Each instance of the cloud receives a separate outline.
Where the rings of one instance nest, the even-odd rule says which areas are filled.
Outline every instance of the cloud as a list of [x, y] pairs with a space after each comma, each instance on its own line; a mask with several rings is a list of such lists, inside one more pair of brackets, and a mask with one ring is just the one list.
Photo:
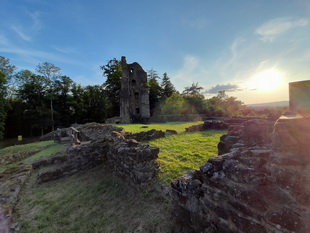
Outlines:
[[308, 24], [308, 20], [303, 18], [299, 19], [287, 18], [277, 18], [269, 21], [265, 23], [259, 27], [255, 30], [255, 33], [261, 37], [260, 39], [265, 42], [273, 42], [277, 37], [293, 28], [306, 26]]
[[178, 90], [182, 90], [184, 87], [189, 85], [193, 83], [194, 82], [201, 82], [207, 75], [207, 69], [203, 63], [202, 65], [202, 63], [198, 57], [191, 55], [187, 55], [183, 57], [183, 63], [181, 68], [174, 73], [171, 74], [171, 77], [173, 77], [172, 81], [176, 84], [175, 85]]
[[75, 48], [67, 47], [52, 46], [52, 48], [61, 53], [66, 54], [78, 54], [78, 52]]
[[30, 16], [32, 20], [32, 24], [31, 28], [33, 31], [37, 31], [41, 30], [42, 26], [42, 23], [40, 19], [41, 13], [42, 12], [37, 11], [33, 13], [28, 13]]
[[58, 62], [66, 63], [67, 64], [82, 65], [82, 63], [74, 60], [73, 59], [69, 59], [59, 55], [47, 52], [35, 50], [27, 49], [23, 49], [16, 47], [10, 47], [4, 46], [6, 47], [0, 47], [0, 52], [9, 53], [25, 57], [29, 58], [27, 59], [29, 60], [38, 59], [42, 61], [42, 60], [46, 60], [50, 61], [50, 60]]
[[216, 94], [220, 91], [231, 92], [240, 91], [244, 90], [237, 85], [235, 84], [222, 84], [224, 85], [217, 84], [217, 85], [209, 89], [204, 93], [207, 94]]
[[24, 33], [20, 28], [16, 26], [12, 26], [12, 28], [11, 26], [12, 30], [16, 32], [20, 38], [26, 41], [30, 42], [32, 39], [32, 38]]

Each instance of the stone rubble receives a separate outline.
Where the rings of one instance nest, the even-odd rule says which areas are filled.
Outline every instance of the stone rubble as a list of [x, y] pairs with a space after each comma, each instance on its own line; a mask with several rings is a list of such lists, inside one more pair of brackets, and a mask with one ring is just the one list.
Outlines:
[[[69, 150], [67, 155], [61, 157], [57, 157], [44, 161], [42, 161], [38, 164], [34, 164], [34, 167], [40, 167], [42, 163], [48, 165], [57, 163], [57, 161], [62, 163], [62, 166], [57, 166], [53, 169], [43, 172], [38, 175], [38, 181], [41, 183], [56, 179], [73, 174], [77, 172], [99, 164], [104, 162], [107, 166], [111, 167], [114, 172], [123, 177], [136, 184], [143, 184], [149, 181], [157, 175], [159, 168], [159, 166], [156, 161], [159, 152], [159, 148], [151, 147], [145, 144], [142, 144], [134, 139], [130, 139], [124, 138], [130, 136], [135, 137], [135, 135], [126, 133], [121, 128], [110, 125], [99, 124], [95, 123], [91, 123], [77, 127], [80, 132], [80, 136], [83, 141], [86, 140], [89, 142]], [[139, 135], [140, 139], [150, 140], [151, 136], [155, 137], [162, 136], [162, 132], [151, 130], [149, 134], [135, 134]]]
[[[239, 139], [230, 138], [230, 146], [227, 146], [228, 153], [212, 158], [198, 170], [178, 179], [171, 184], [172, 190], [172, 195], [175, 205], [175, 214], [176, 223], [180, 224], [180, 232], [249, 232], [262, 233], [266, 232], [285, 233], [305, 233], [310, 232], [310, 149], [310, 118], [306, 119], [279, 119], [274, 126], [270, 121], [252, 120], [243, 124], [242, 128], [238, 127], [230, 130], [229, 135], [223, 138], [226, 142], [228, 137], [235, 137]], [[238, 143], [243, 146], [233, 146]]]

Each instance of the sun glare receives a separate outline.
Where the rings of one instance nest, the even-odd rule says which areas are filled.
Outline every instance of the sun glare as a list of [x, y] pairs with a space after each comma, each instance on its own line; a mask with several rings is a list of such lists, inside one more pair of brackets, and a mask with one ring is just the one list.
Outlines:
[[255, 74], [248, 82], [248, 88], [251, 90], [266, 91], [264, 92], [272, 91], [280, 87], [282, 80], [282, 76], [281, 74], [277, 69], [273, 68], [272, 69], [268, 69]]

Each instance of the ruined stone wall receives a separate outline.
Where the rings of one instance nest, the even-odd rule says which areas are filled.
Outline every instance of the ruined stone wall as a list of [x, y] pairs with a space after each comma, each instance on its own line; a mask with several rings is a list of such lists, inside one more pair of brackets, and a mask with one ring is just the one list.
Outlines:
[[147, 74], [140, 65], [136, 62], [131, 64], [127, 64], [125, 56], [121, 58], [122, 71], [122, 77], [120, 95], [120, 113], [121, 123], [143, 122], [147, 122], [150, 117], [149, 94], [149, 90], [147, 86]]
[[172, 194], [175, 204], [175, 218], [181, 227], [179, 232], [254, 232], [258, 233], [271, 232], [295, 232], [303, 233], [310, 232], [310, 119], [280, 119], [274, 126], [270, 138], [268, 135], [270, 122], [249, 122], [231, 132], [240, 132], [235, 144], [239, 143], [237, 147], [232, 146], [229, 153], [212, 158], [197, 171], [191, 173], [179, 179], [172, 183]]
[[158, 158], [159, 148], [151, 147], [145, 144], [140, 143], [133, 139], [125, 139], [124, 135], [125, 135], [121, 128], [108, 125], [93, 123], [79, 126], [77, 128], [83, 141], [88, 141], [88, 144], [83, 144], [75, 148], [69, 149], [67, 154], [62, 156], [56, 157], [46, 160], [34, 164], [34, 168], [57, 163], [62, 163], [62, 166], [58, 167], [55, 169], [46, 171], [38, 176], [39, 182], [44, 182], [56, 179], [73, 174], [81, 170], [103, 163], [120, 176], [136, 184], [142, 184], [147, 182], [157, 175], [159, 168], [156, 159]]

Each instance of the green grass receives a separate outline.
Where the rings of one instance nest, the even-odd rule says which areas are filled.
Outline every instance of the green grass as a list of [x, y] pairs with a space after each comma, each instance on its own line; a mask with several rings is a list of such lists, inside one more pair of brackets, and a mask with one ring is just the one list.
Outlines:
[[54, 144], [54, 142], [52, 141], [42, 141], [44, 142], [28, 143], [30, 144], [19, 145], [7, 147], [3, 149], [0, 150], [0, 156], [4, 156], [19, 153], [32, 153], [38, 150], [42, 149], [47, 146]]
[[[172, 130], [176, 130], [178, 133], [185, 132], [185, 128], [189, 128], [187, 127], [194, 125], [201, 124], [204, 122], [202, 121], [199, 121], [195, 122], [173, 122], [157, 124], [131, 124], [113, 125], [116, 126], [121, 127], [125, 129], [126, 132], [139, 133], [137, 132], [146, 131], [153, 129], [165, 131], [168, 129]], [[147, 128], [141, 128], [143, 127], [149, 127]]]
[[[119, 178], [114, 176], [103, 164], [98, 167], [58, 180], [39, 185], [35, 183], [37, 173], [33, 173], [23, 192], [16, 207], [13, 221], [22, 223], [21, 233], [40, 232], [118, 232], [174, 232], [171, 218], [172, 205], [171, 200], [167, 199], [160, 194], [157, 187], [150, 188], [144, 187], [144, 191], [138, 191]], [[142, 124], [126, 125], [121, 125], [128, 132], [139, 132], [153, 129], [162, 130], [170, 129], [178, 131], [177, 135], [166, 134], [166, 137], [146, 142], [152, 146], [159, 147], [160, 151], [158, 161], [160, 165], [160, 172], [159, 177], [162, 182], [168, 183], [184, 174], [189, 170], [198, 169], [212, 156], [217, 156], [217, 146], [220, 136], [227, 132], [222, 130], [213, 130], [202, 132], [189, 133], [185, 132], [185, 128], [202, 122], [179, 123], [154, 124], [148, 125], [148, 128], [141, 128]], [[59, 144], [48, 144], [44, 149], [28, 158], [23, 162], [30, 162], [36, 159], [53, 154], [62, 149]]]
[[217, 156], [217, 147], [220, 137], [227, 131], [219, 130], [214, 130], [210, 131], [190, 133], [184, 133], [177, 135], [172, 135], [165, 138], [154, 140], [149, 142], [149, 145], [160, 148], [160, 151], [158, 161], [160, 165], [160, 172], [159, 177], [163, 182], [167, 183], [185, 174], [188, 170], [199, 169], [200, 166], [207, 162], [208, 159], [213, 156]]
[[53, 155], [63, 150], [66, 146], [64, 144], [60, 144], [56, 143], [58, 144], [53, 144], [48, 147], [47, 148], [32, 155], [23, 161], [25, 163], [29, 164], [43, 157], [47, 157], [48, 156]]
[[153, 189], [147, 190], [148, 195], [142, 192], [137, 191], [118, 178], [110, 174], [105, 172], [106, 168], [99, 166], [86, 172], [81, 172], [65, 179], [54, 181], [33, 187], [29, 184], [17, 205], [14, 220], [20, 222], [22, 227], [20, 233], [45, 232], [43, 233], [68, 232], [82, 233], [87, 232], [171, 232], [170, 228], [171, 224], [169, 220], [171, 204], [170, 201], [160, 195]]
[[65, 145], [61, 144], [57, 144], [52, 141], [42, 141], [44, 142], [28, 143], [30, 144], [19, 145], [8, 147], [5, 148], [0, 150], [0, 160], [5, 158], [4, 163], [0, 164], [0, 172], [2, 172], [9, 168], [11, 168], [17, 166], [22, 163], [26, 164], [30, 164], [36, 160], [43, 157], [52, 155], [57, 153], [65, 148]]
[[[149, 141], [148, 144], [155, 147], [159, 147], [160, 151], [158, 161], [160, 165], [160, 170], [159, 177], [161, 181], [168, 183], [185, 174], [188, 170], [199, 169], [200, 166], [207, 162], [208, 159], [213, 156], [217, 156], [218, 152], [217, 146], [220, 140], [220, 137], [228, 131], [224, 130], [212, 130], [201, 132], [187, 133], [184, 128], [194, 125], [203, 124], [201, 120], [196, 122], [173, 122], [161, 124], [151, 124], [147, 125], [139, 124], [117, 125], [124, 128], [126, 132], [130, 132], [135, 133], [143, 131], [147, 131], [153, 129], [164, 131], [168, 129], [176, 130], [179, 134], [175, 135], [168, 135], [164, 138]], [[144, 126], [148, 126], [148, 128], [140, 128]]]

